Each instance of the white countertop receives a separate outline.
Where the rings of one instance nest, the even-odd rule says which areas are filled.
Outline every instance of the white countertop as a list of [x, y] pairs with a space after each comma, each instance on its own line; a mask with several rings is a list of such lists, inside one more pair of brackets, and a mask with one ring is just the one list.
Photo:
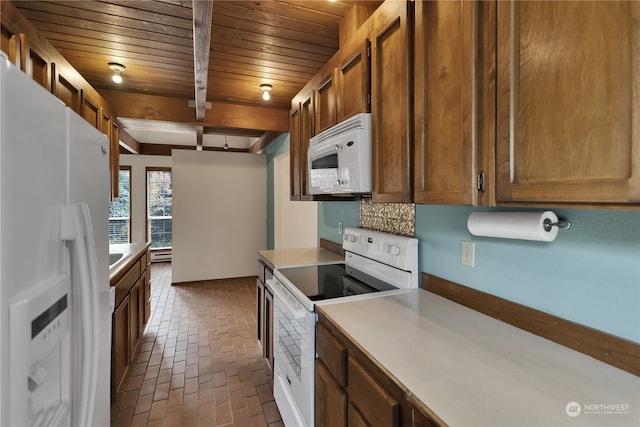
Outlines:
[[109, 274], [111, 285], [113, 287], [117, 281], [113, 279], [120, 279], [124, 272], [126, 272], [131, 266], [133, 261], [142, 255], [150, 246], [150, 242], [143, 242], [141, 243], [111, 244], [109, 246], [109, 253], [120, 253], [124, 254], [123, 259], [110, 268]]
[[[640, 378], [580, 353], [497, 320], [424, 290], [418, 289], [407, 293], [364, 300], [324, 305], [319, 308], [348, 336], [396, 380], [402, 388], [425, 405], [450, 426], [640, 426]], [[567, 405], [571, 402], [580, 403], [582, 412], [574, 418], [567, 415]], [[622, 414], [604, 413], [611, 409], [601, 405], [615, 405]]]
[[336, 254], [330, 251], [320, 247], [315, 247], [311, 248], [280, 249], [276, 250], [262, 250], [258, 251], [259, 258], [263, 260], [271, 269], [311, 265], [332, 264], [344, 262], [344, 257]]

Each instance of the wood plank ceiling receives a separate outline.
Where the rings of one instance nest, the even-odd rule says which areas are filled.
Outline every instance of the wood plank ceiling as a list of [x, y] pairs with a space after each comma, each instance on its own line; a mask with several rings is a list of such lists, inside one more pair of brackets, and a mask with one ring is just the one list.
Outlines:
[[[14, 4], [97, 90], [169, 97], [185, 101], [194, 99], [193, 0], [147, 0], [55, 1], [13, 0]], [[214, 0], [213, 5], [206, 96], [208, 102], [289, 111], [291, 99], [339, 48], [339, 23], [355, 1], [302, 0], [222, 1]], [[126, 67], [121, 86], [112, 82], [108, 62], [118, 62]], [[266, 83], [273, 86], [270, 101], [264, 101], [259, 86]], [[261, 129], [250, 129], [252, 135]], [[136, 126], [134, 120], [127, 126]], [[144, 117], [129, 117], [136, 120]]]

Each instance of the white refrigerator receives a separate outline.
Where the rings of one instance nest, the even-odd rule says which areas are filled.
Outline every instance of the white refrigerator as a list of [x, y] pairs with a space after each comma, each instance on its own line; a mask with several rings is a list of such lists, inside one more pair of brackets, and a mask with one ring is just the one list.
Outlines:
[[109, 196], [108, 139], [51, 94], [20, 71], [0, 51], [0, 421], [0, 426], [110, 426], [110, 385], [111, 321], [114, 295], [109, 285], [108, 258], [108, 208]]

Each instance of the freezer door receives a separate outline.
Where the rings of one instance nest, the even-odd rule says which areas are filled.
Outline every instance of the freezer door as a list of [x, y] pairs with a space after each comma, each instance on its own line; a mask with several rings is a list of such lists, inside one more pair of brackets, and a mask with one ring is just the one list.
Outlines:
[[18, 294], [38, 285], [49, 282], [64, 271], [67, 260], [65, 245], [60, 239], [60, 209], [66, 202], [67, 153], [65, 131], [65, 107], [61, 102], [7, 61], [5, 57], [0, 57], [0, 313], [0, 425], [8, 425], [9, 416], [8, 399], [10, 393], [8, 375], [10, 369], [8, 355], [9, 338], [8, 311], [10, 305]]

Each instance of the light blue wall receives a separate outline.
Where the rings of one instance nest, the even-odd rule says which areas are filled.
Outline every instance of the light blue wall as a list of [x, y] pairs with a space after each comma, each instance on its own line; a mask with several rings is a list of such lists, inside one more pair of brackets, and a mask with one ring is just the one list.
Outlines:
[[338, 243], [342, 243], [342, 237], [338, 232], [338, 221], [343, 222], [343, 227], [359, 227], [359, 211], [360, 201], [340, 201], [338, 202], [318, 202], [318, 239], [322, 238], [333, 241]]
[[[553, 209], [556, 214], [572, 219], [572, 229], [560, 233], [555, 242], [546, 243], [474, 237], [467, 231], [466, 222], [470, 212], [490, 209], [450, 206], [416, 205], [416, 236], [420, 242], [420, 270], [579, 323], [640, 343], [640, 212], [566, 209]], [[319, 205], [318, 235], [339, 242], [335, 224], [339, 217], [354, 223], [359, 213], [358, 203], [337, 202], [329, 204], [325, 202]], [[475, 268], [463, 266], [460, 261], [461, 240], [475, 241], [476, 247]]]
[[267, 153], [267, 249], [274, 249], [274, 159], [280, 155], [289, 151], [290, 145], [289, 133], [284, 133], [281, 135], [268, 145], [266, 153]]

